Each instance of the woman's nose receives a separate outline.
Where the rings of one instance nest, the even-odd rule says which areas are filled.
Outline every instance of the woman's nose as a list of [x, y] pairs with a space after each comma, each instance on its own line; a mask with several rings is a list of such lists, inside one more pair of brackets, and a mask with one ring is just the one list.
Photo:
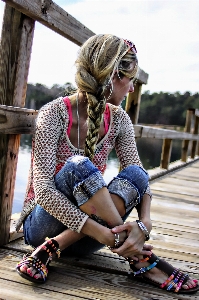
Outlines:
[[134, 91], [134, 86], [132, 80], [129, 87], [129, 93], [133, 93]]

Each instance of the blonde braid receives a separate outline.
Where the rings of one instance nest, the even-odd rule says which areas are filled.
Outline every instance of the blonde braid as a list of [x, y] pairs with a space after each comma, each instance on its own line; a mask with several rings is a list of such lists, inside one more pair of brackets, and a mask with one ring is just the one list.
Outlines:
[[[124, 42], [124, 40], [110, 34], [104, 35], [95, 35], [87, 40], [80, 49], [78, 57], [76, 61], [76, 66], [77, 70], [75, 78], [78, 89], [83, 92], [86, 92], [88, 103], [87, 111], [88, 115], [88, 129], [85, 144], [85, 154], [92, 162], [95, 149], [99, 134], [99, 130], [104, 110], [105, 110], [106, 100], [104, 96], [105, 91], [109, 85], [115, 72], [121, 70], [125, 72], [125, 75], [131, 77], [129, 73], [129, 64], [137, 60], [136, 55], [130, 55], [130, 59], [126, 60], [130, 63], [122, 65], [121, 63], [124, 57], [129, 51], [128, 47]], [[137, 73], [135, 69], [133, 73]]]
[[98, 138], [99, 134], [99, 130], [102, 119], [103, 113], [105, 109], [106, 100], [105, 102], [103, 98], [100, 102], [97, 100], [96, 96], [95, 96], [91, 94], [87, 93], [88, 105], [87, 111], [88, 115], [88, 127], [87, 136], [85, 142], [85, 155], [92, 161], [94, 154], [95, 148]]

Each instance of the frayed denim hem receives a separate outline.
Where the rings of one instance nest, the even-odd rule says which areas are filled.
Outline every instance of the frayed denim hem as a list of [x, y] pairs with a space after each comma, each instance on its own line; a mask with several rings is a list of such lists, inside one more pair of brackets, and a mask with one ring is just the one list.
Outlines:
[[136, 187], [129, 182], [128, 180], [116, 177], [114, 180], [112, 180], [108, 186], [109, 193], [115, 194], [122, 198], [124, 201], [126, 209], [126, 212], [133, 209], [140, 201], [140, 195]]
[[96, 194], [96, 192], [102, 188], [107, 186], [102, 176], [100, 171], [99, 171], [92, 174], [86, 179], [83, 181], [77, 184], [74, 188], [73, 194], [78, 204], [78, 206], [80, 206], [89, 200], [92, 196]]

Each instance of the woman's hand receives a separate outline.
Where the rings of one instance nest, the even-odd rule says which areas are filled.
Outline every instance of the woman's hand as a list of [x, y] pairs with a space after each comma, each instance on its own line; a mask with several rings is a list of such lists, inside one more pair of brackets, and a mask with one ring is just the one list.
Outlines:
[[127, 238], [123, 244], [123, 245], [116, 249], [113, 249], [112, 252], [117, 253], [117, 254], [126, 258], [130, 257], [131, 258], [137, 260], [137, 256], [140, 255], [151, 255], [151, 251], [153, 247], [150, 245], [146, 245], [144, 244], [145, 240], [145, 236], [142, 230], [141, 231], [137, 223], [138, 222], [128, 222], [124, 224], [113, 228], [112, 227], [112, 232], [115, 233], [119, 233], [125, 231], [126, 231], [127, 235]]

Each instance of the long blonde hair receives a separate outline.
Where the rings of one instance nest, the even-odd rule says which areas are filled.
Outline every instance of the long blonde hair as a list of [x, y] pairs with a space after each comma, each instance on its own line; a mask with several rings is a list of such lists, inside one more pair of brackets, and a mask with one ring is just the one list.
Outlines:
[[[76, 62], [76, 70], [75, 80], [78, 88], [81, 92], [85, 92], [87, 97], [88, 103], [87, 111], [88, 115], [88, 129], [85, 144], [85, 155], [92, 161], [94, 154], [95, 148], [98, 138], [99, 130], [107, 98], [103, 97], [105, 92], [112, 82], [112, 78], [115, 72], [120, 72], [130, 78], [136, 75], [138, 66], [136, 54], [130, 50], [130, 47], [123, 39], [110, 34], [101, 34], [99, 35], [95, 35], [88, 39], [80, 48]], [[135, 66], [132, 71], [132, 62], [135, 62]]]

